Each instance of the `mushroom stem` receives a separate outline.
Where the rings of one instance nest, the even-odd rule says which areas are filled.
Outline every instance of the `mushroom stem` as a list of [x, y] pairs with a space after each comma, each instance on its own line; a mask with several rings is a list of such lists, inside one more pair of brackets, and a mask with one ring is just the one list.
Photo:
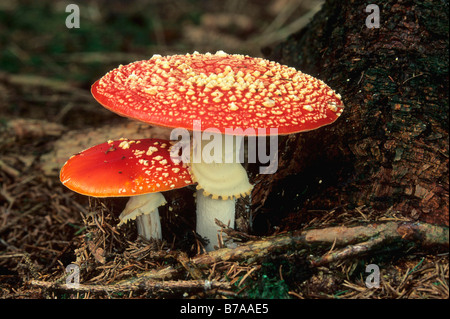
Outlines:
[[140, 236], [147, 240], [154, 239], [162, 240], [162, 235], [161, 226], [158, 207], [154, 209], [154, 210], [147, 214], [142, 215], [138, 216], [136, 220], [137, 224], [137, 228], [139, 236]]
[[162, 239], [161, 225], [159, 216], [158, 207], [163, 205], [167, 202], [161, 193], [149, 193], [147, 194], [139, 195], [130, 197], [130, 198], [120, 216], [119, 215], [120, 221], [119, 226], [131, 220], [136, 220], [137, 224], [138, 234], [147, 240], [154, 239]]
[[[247, 173], [239, 161], [240, 145], [236, 146], [233, 138], [226, 137], [220, 134], [211, 134], [215, 138], [208, 143], [204, 140], [198, 141], [194, 140], [194, 152], [201, 152], [201, 157], [197, 156], [192, 159], [190, 165], [191, 178], [198, 183], [197, 188], [197, 224], [196, 228], [199, 235], [209, 240], [209, 244], [204, 248], [208, 251], [212, 251], [218, 243], [217, 235], [220, 228], [215, 222], [216, 218], [223, 223], [234, 227], [236, 198], [248, 195], [251, 191], [252, 185], [249, 183]], [[213, 159], [207, 157], [213, 155], [210, 154], [221, 151], [219, 155]], [[200, 143], [201, 147], [197, 149], [195, 143]]]
[[196, 226], [197, 233], [203, 237], [209, 240], [209, 242], [205, 247], [206, 251], [210, 251], [214, 250], [214, 246], [218, 246], [218, 238], [220, 227], [215, 222], [216, 218], [225, 224], [234, 229], [235, 215], [235, 209], [236, 199], [234, 198], [224, 200], [218, 199], [214, 199], [210, 196], [206, 196], [203, 194], [203, 190], [197, 190], [197, 198], [196, 203], [197, 207]]

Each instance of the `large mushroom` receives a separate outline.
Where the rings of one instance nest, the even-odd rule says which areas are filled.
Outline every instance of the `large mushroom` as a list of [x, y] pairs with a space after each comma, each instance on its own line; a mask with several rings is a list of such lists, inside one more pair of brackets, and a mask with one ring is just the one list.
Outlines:
[[[197, 140], [189, 166], [193, 180], [198, 183], [197, 190], [197, 233], [209, 239], [210, 243], [206, 248], [210, 251], [217, 242], [217, 227], [214, 220], [216, 218], [234, 228], [235, 202], [236, 198], [250, 194], [252, 187], [240, 160], [240, 144], [225, 135], [284, 135], [312, 130], [333, 123], [343, 112], [343, 104], [338, 94], [320, 80], [289, 67], [265, 59], [239, 55], [230, 55], [220, 51], [215, 54], [198, 54], [176, 55], [164, 57], [156, 55], [149, 60], [135, 62], [112, 70], [92, 85], [92, 93], [98, 102], [108, 109], [121, 115], [155, 125], [172, 128], [182, 128], [193, 131], [194, 144]], [[212, 150], [208, 142], [211, 136], [215, 142], [222, 142], [222, 152], [215, 147], [215, 160], [205, 159], [204, 155]], [[211, 132], [207, 137], [196, 138], [196, 134], [207, 129]], [[200, 160], [194, 160], [196, 152], [201, 153]]]
[[171, 159], [169, 149], [170, 141], [159, 139], [139, 139], [133, 140], [121, 139], [114, 141], [110, 141], [94, 146], [71, 157], [63, 166], [60, 173], [60, 180], [66, 187], [80, 194], [96, 197], [130, 197], [125, 208], [119, 216], [120, 220], [119, 226], [131, 220], [137, 220], [138, 234], [146, 239], [161, 239], [162, 235], [158, 207], [163, 205], [167, 202], [161, 192], [167, 191], [187, 186], [193, 183], [187, 170], [181, 162], [174, 163]]

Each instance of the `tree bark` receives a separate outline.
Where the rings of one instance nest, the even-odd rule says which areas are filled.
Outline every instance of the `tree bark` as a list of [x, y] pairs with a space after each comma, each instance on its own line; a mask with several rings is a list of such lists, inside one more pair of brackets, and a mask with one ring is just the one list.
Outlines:
[[449, 38], [448, 33], [448, 1], [390, 0], [379, 3], [380, 28], [366, 27], [366, 19], [372, 12], [366, 12], [367, 1], [346, 1], [328, 0], [306, 28], [277, 47], [268, 57], [321, 79], [341, 95], [346, 106], [343, 115], [333, 125], [313, 131], [279, 138], [279, 170], [273, 175], [252, 175], [252, 181], [256, 183], [252, 195], [254, 212], [280, 211], [316, 209], [328, 209], [343, 205], [367, 205], [380, 210], [391, 208], [410, 218], [431, 223], [448, 225], [449, 199], [448, 81]]

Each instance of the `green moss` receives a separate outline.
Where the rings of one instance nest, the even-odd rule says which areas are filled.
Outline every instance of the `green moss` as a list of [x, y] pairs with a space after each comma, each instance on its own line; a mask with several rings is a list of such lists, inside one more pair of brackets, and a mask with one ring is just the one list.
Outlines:
[[270, 277], [264, 274], [259, 276], [257, 280], [253, 281], [252, 283], [247, 286], [248, 287], [245, 291], [247, 297], [251, 299], [288, 299], [290, 298], [288, 293], [289, 289], [285, 281], [278, 278]]

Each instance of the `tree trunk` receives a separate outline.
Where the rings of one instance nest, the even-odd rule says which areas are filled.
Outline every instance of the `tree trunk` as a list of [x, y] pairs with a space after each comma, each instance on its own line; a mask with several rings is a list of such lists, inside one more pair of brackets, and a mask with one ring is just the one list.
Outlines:
[[390, 0], [379, 2], [380, 28], [367, 28], [366, 19], [373, 11], [366, 12], [367, 1], [346, 1], [328, 0], [306, 28], [277, 47], [268, 58], [296, 68], [321, 79], [342, 96], [346, 107], [342, 116], [333, 125], [310, 132], [279, 138], [279, 170], [273, 175], [252, 175], [252, 182], [256, 183], [252, 195], [254, 213], [269, 216], [268, 212], [282, 212], [332, 208], [343, 205], [365, 205], [382, 210], [390, 208], [416, 220], [448, 225], [449, 197], [448, 82], [449, 39], [448, 34], [448, 1]]

